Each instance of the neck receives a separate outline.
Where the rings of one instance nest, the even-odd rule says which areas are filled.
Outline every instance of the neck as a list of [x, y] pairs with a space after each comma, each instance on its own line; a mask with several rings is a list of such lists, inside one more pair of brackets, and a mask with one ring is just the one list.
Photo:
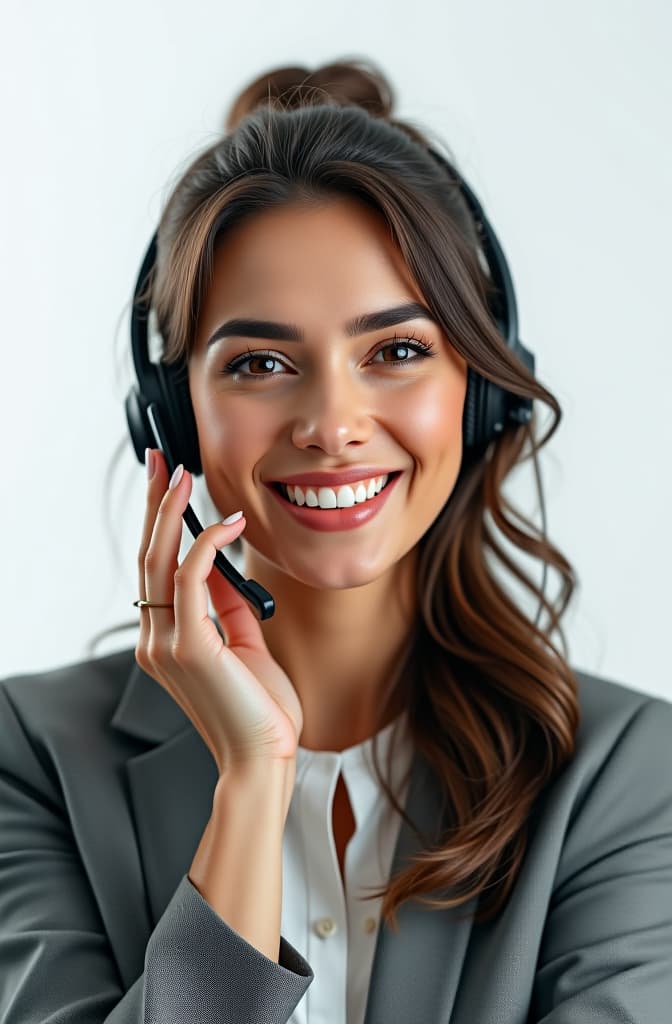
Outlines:
[[304, 727], [299, 742], [306, 749], [340, 751], [364, 741], [391, 722], [406, 706], [405, 694], [397, 686], [404, 659], [415, 632], [415, 552], [411, 551], [385, 575], [366, 585], [350, 589], [319, 590], [308, 586], [259, 557], [253, 548], [246, 549], [245, 575], [256, 579], [273, 594], [276, 604], [275, 616], [261, 623], [265, 641], [272, 656], [289, 676], [303, 707]]

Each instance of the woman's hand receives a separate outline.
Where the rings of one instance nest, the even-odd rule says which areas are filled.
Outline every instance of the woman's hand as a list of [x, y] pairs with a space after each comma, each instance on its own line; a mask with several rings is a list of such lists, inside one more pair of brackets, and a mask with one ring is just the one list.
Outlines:
[[[218, 523], [203, 529], [179, 567], [177, 561], [182, 531], [182, 514], [191, 496], [192, 476], [186, 469], [175, 489], [168, 489], [168, 474], [164, 456], [157, 448], [150, 453], [155, 470], [148, 484], [146, 515], [138, 560], [140, 597], [153, 602], [174, 603], [174, 608], [141, 608], [141, 627], [135, 654], [138, 665], [162, 685], [193, 723], [214, 757], [220, 777], [233, 769], [246, 768], [262, 760], [294, 759], [304, 721], [300, 701], [288, 677], [268, 652], [258, 620], [245, 600], [214, 566], [215, 551], [234, 541], [245, 528], [245, 517], [228, 526]], [[208, 590], [227, 642], [224, 642], [208, 613]]]

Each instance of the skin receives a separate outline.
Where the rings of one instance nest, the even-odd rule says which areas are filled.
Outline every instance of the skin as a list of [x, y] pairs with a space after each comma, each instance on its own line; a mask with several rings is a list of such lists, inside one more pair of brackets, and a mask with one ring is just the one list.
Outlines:
[[[222, 518], [243, 509], [244, 572], [274, 594], [276, 615], [260, 624], [269, 652], [290, 678], [303, 709], [302, 747], [315, 750], [342, 750], [367, 738], [382, 726], [376, 714], [414, 622], [416, 545], [438, 515], [455, 486], [462, 457], [462, 418], [468, 367], [436, 323], [420, 318], [389, 328], [349, 338], [343, 326], [351, 317], [415, 300], [426, 305], [381, 217], [353, 198], [339, 197], [318, 205], [293, 204], [263, 212], [237, 226], [222, 239], [215, 254], [212, 280], [201, 308], [189, 377], [206, 486]], [[337, 469], [356, 463], [404, 471], [382, 510], [369, 524], [330, 534], [309, 529], [285, 514], [263, 483], [304, 471]], [[208, 347], [207, 341], [221, 323], [236, 316], [297, 324], [306, 333], [303, 343], [228, 336]], [[225, 364], [248, 352], [272, 351], [271, 376], [259, 377], [268, 368], [263, 358], [246, 362], [235, 376], [222, 374]], [[388, 346], [402, 344], [408, 333], [434, 345], [434, 357]], [[383, 726], [401, 710], [392, 707]]]

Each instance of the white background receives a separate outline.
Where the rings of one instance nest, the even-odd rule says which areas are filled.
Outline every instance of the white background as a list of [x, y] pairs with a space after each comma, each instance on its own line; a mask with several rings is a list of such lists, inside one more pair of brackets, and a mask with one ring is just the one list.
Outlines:
[[[290, 62], [315, 67], [343, 56], [370, 57], [387, 73], [397, 91], [397, 113], [439, 133], [485, 206], [511, 264], [519, 301], [522, 339], [537, 355], [537, 374], [564, 407], [560, 430], [542, 453], [549, 535], [576, 568], [581, 584], [564, 622], [572, 666], [672, 699], [669, 659], [671, 458], [670, 229], [672, 76], [669, 59], [672, 17], [666, 0], [533, 0], [335, 4], [120, 0], [114, 3], [5, 1], [0, 29], [0, 96], [2, 120], [0, 279], [2, 290], [2, 626], [0, 676], [56, 666], [84, 657], [93, 633], [136, 618], [136, 556], [144, 508], [144, 475], [127, 438], [123, 401], [131, 381], [127, 352], [128, 306], [138, 266], [172, 182], [195, 154], [215, 139], [231, 98], [259, 72]], [[512, 482], [512, 493], [526, 513], [539, 517], [528, 462]], [[98, 647], [99, 653], [136, 643], [131, 629]], [[118, 445], [123, 449], [110, 487], [105, 474]]]

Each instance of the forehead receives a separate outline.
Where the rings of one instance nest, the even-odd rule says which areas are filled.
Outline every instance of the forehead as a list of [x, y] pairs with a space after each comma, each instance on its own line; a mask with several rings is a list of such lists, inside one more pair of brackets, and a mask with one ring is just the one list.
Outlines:
[[[333, 306], [338, 308], [339, 319], [344, 319], [350, 306], [352, 315], [391, 299], [414, 298], [422, 302], [422, 297], [382, 215], [353, 197], [335, 197], [316, 203], [293, 203], [256, 213], [224, 235], [217, 243], [214, 254], [212, 287], [207, 292], [203, 314], [207, 317], [212, 305], [237, 312], [277, 314], [299, 303], [308, 316], [311, 296], [321, 305], [323, 316]], [[254, 308], [241, 308], [253, 302]]]

